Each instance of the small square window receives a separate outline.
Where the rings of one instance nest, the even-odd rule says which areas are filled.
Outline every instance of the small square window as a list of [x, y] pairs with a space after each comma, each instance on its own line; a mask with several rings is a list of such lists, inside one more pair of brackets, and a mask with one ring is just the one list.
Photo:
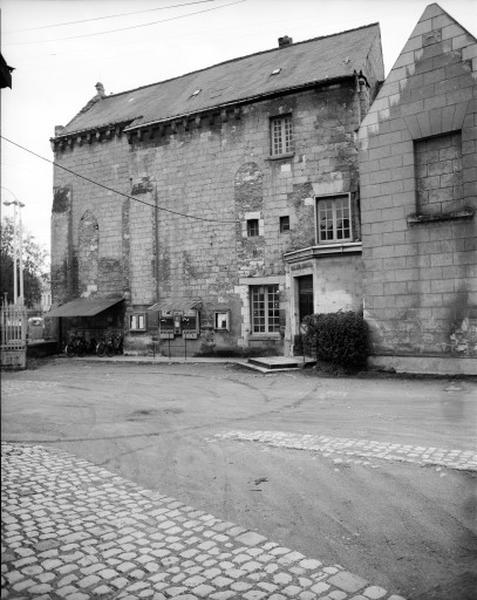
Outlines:
[[286, 216], [281, 216], [279, 219], [280, 233], [282, 233], [286, 232], [290, 230], [290, 220], [288, 215]]
[[145, 313], [135, 313], [129, 315], [129, 329], [133, 331], [144, 331], [146, 328], [146, 317]]
[[272, 157], [290, 153], [293, 151], [293, 139], [292, 116], [289, 114], [284, 116], [275, 117], [270, 120], [270, 130], [271, 152]]
[[214, 313], [214, 328], [217, 330], [225, 330], [230, 331], [230, 310], [220, 312], [218, 311]]
[[247, 222], [247, 237], [254, 237], [259, 236], [259, 220], [257, 219], [248, 219]]

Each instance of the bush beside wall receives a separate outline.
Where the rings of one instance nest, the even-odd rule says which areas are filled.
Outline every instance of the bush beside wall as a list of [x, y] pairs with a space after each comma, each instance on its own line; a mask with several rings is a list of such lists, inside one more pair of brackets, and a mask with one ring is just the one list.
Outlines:
[[361, 314], [350, 311], [310, 315], [305, 320], [307, 331], [303, 338], [303, 344], [306, 355], [315, 357], [319, 361], [323, 361], [352, 370], [364, 367], [369, 353], [368, 334], [367, 326]]

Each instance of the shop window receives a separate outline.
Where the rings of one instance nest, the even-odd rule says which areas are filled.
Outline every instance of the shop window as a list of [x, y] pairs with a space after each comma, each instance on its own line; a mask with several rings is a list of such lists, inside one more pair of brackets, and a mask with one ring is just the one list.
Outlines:
[[289, 216], [280, 216], [279, 221], [280, 233], [288, 232], [290, 229], [290, 220]]
[[293, 139], [292, 118], [291, 114], [272, 118], [270, 120], [270, 130], [271, 152], [271, 156], [278, 156], [293, 152]]
[[328, 243], [348, 241], [352, 241], [351, 212], [351, 204], [349, 194], [323, 198], [317, 198], [316, 203], [317, 229], [317, 239], [318, 243]]
[[279, 294], [278, 285], [264, 285], [262, 286], [251, 286], [250, 290], [251, 320], [252, 333], [272, 333], [280, 331]]
[[259, 236], [259, 219], [248, 219], [247, 222], [247, 237], [254, 237]]
[[129, 330], [134, 331], [144, 331], [146, 328], [146, 313], [134, 313], [129, 315]]

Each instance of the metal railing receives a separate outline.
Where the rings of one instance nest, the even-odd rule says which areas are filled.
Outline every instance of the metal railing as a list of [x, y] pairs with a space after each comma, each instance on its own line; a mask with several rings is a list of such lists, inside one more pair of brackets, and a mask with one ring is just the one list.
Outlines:
[[1, 367], [10, 368], [26, 368], [27, 330], [27, 312], [24, 306], [20, 305], [8, 305], [4, 304], [0, 309], [0, 359]]

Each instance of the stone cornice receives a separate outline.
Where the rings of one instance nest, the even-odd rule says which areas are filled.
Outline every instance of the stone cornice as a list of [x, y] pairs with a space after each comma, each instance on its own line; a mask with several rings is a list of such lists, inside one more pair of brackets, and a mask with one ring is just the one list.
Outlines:
[[239, 120], [242, 115], [242, 108], [239, 106], [229, 106], [227, 107], [210, 109], [199, 113], [184, 115], [158, 122], [147, 123], [136, 126], [125, 127], [125, 132], [128, 137], [129, 143], [151, 140], [166, 135], [171, 135], [181, 132], [186, 132], [212, 126], [215, 123], [225, 123], [229, 121]]
[[91, 144], [95, 142], [100, 142], [122, 136], [127, 125], [131, 123], [131, 119], [124, 122], [105, 125], [92, 129], [72, 132], [50, 138], [50, 141], [53, 152], [60, 152], [75, 146], [81, 146], [84, 144]]

